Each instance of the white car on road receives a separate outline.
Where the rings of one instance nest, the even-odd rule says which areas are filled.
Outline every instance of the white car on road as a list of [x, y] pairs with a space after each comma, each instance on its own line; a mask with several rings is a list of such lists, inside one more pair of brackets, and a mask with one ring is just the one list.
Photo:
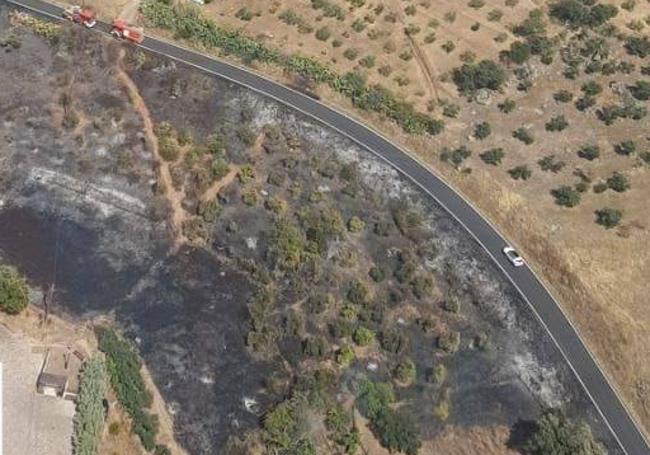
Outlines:
[[519, 267], [524, 265], [524, 261], [522, 257], [518, 254], [516, 250], [510, 246], [505, 246], [502, 251], [508, 259], [515, 267]]

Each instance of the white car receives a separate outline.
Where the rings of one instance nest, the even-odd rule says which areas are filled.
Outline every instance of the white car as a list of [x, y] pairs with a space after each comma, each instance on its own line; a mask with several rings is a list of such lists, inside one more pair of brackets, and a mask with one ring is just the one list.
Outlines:
[[519, 267], [524, 265], [524, 261], [522, 257], [519, 255], [515, 249], [509, 246], [505, 246], [502, 251], [508, 259], [515, 267]]

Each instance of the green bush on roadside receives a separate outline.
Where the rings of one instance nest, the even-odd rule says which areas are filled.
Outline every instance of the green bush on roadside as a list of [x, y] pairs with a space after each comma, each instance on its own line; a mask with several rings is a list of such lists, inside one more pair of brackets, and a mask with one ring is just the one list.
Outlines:
[[23, 311], [28, 304], [28, 287], [24, 278], [14, 267], [3, 265], [0, 268], [0, 310], [10, 314], [17, 314]]
[[79, 393], [76, 405], [76, 411], [73, 421], [74, 429], [72, 438], [74, 455], [95, 455], [104, 424], [105, 412], [103, 401], [108, 387], [108, 375], [103, 361], [99, 357], [94, 357], [85, 362], [80, 373], [79, 384]]
[[158, 424], [157, 417], [148, 411], [152, 402], [152, 395], [146, 387], [140, 372], [142, 364], [136, 352], [130, 343], [120, 337], [114, 330], [104, 327], [98, 327], [96, 331], [99, 349], [106, 355], [106, 365], [110, 378], [111, 385], [117, 396], [119, 403], [127, 412], [132, 421], [132, 430], [139, 438], [144, 448], [149, 451], [155, 449], [155, 438], [158, 431]]
[[[235, 30], [229, 30], [219, 27], [216, 22], [207, 18], [196, 8], [190, 5], [170, 6], [155, 0], [144, 0], [140, 6], [140, 10], [148, 26], [161, 28], [172, 32], [176, 38], [185, 39], [207, 48], [218, 49], [225, 55], [234, 55], [246, 63], [260, 62], [276, 65], [294, 73], [300, 74], [318, 83], [326, 83], [334, 90], [349, 98], [355, 106], [361, 109], [377, 112], [396, 122], [406, 133], [438, 135], [444, 127], [443, 122], [415, 110], [411, 104], [396, 97], [393, 93], [378, 85], [367, 85], [364, 79], [356, 73], [337, 74], [332, 68], [311, 58], [295, 54], [288, 56], [270, 47]], [[326, 17], [333, 6], [325, 0], [312, 0], [313, 8], [324, 10]], [[340, 17], [337, 12], [334, 17]]]

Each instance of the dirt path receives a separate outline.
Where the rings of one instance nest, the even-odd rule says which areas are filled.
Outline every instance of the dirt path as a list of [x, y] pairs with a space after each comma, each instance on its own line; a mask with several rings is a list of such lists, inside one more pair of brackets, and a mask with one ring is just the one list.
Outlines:
[[[414, 53], [415, 59], [427, 82], [427, 88], [430, 97], [433, 96], [437, 102], [440, 99], [437, 85], [436, 83], [437, 75], [435, 71], [431, 66], [426, 56], [413, 37], [407, 34], [407, 38], [409, 42], [410, 46]], [[399, 1], [395, 0], [393, 3], [395, 9], [398, 13], [400, 24], [404, 27], [407, 25], [402, 12], [402, 6]]]
[[227, 175], [221, 179], [211, 184], [211, 185], [201, 196], [201, 201], [210, 201], [214, 199], [222, 188], [232, 183], [240, 170], [240, 166], [231, 164], [230, 169]]
[[162, 192], [170, 204], [171, 208], [170, 223], [174, 244], [174, 251], [189, 240], [183, 235], [182, 228], [183, 222], [190, 217], [181, 204], [185, 196], [184, 190], [177, 190], [174, 188], [170, 168], [170, 164], [161, 158], [159, 152], [158, 147], [157, 138], [154, 132], [154, 125], [147, 107], [138, 90], [135, 84], [124, 70], [122, 64], [125, 52], [121, 49], [116, 66], [116, 79], [125, 87], [134, 107], [140, 116], [143, 122], [146, 143], [150, 148], [154, 156], [158, 166], [158, 177]]

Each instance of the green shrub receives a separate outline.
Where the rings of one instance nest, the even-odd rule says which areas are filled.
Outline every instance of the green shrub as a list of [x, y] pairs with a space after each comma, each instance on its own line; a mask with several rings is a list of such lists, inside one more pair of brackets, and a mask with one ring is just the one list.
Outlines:
[[419, 433], [412, 419], [409, 417], [386, 408], [382, 410], [376, 418], [372, 420], [372, 427], [373, 431], [378, 438], [382, 446], [386, 448], [391, 452], [400, 452], [409, 455], [417, 455], [419, 449], [421, 445]]
[[453, 164], [457, 169], [462, 164], [464, 160], [471, 156], [472, 152], [464, 145], [452, 150], [446, 148], [441, 151], [440, 157], [441, 161], [445, 162], [449, 162]]
[[589, 96], [585, 96], [580, 98], [575, 102], [575, 107], [580, 111], [584, 111], [592, 107], [596, 104], [596, 102], [595, 98]]
[[329, 353], [329, 346], [326, 340], [322, 337], [313, 336], [315, 337], [309, 337], [303, 340], [303, 354], [307, 356], [313, 357], [317, 357], [321, 358], [325, 356]]
[[376, 282], [380, 282], [384, 280], [385, 276], [385, 272], [382, 268], [377, 266], [373, 266], [369, 271], [369, 275], [372, 280]]
[[415, 378], [416, 374], [416, 367], [412, 360], [407, 358], [407, 359], [400, 361], [396, 367], [393, 372], [394, 376], [399, 382], [407, 384], [412, 382]]
[[522, 127], [521, 127], [516, 130], [513, 131], [512, 136], [527, 145], [531, 145], [534, 141], [534, 137], [532, 135], [526, 128]]
[[388, 352], [395, 354], [400, 354], [407, 348], [408, 344], [408, 338], [401, 333], [395, 330], [388, 330], [382, 332], [380, 338], [380, 344], [382, 348]]
[[643, 58], [650, 56], [650, 39], [646, 36], [641, 37], [635, 36], [631, 36], [626, 39], [625, 46], [628, 54]]
[[460, 111], [460, 106], [449, 102], [445, 102], [443, 106], [443, 115], [447, 117], [453, 118], [457, 117]]
[[621, 220], [623, 215], [621, 211], [616, 209], [608, 208], [604, 208], [595, 211], [596, 219], [596, 223], [603, 226], [607, 229], [615, 227], [619, 224]]
[[18, 314], [26, 308], [29, 302], [29, 297], [27, 284], [25, 278], [13, 267], [5, 265], [0, 265], [0, 310], [13, 315]]
[[305, 241], [302, 236], [300, 230], [286, 218], [281, 218], [276, 221], [271, 236], [271, 241], [269, 247], [269, 255], [273, 264], [281, 270], [287, 271], [296, 270], [305, 258], [307, 254], [305, 250]]
[[503, 15], [503, 11], [502, 11], [498, 9], [493, 9], [488, 13], [487, 17], [488, 21], [493, 22], [498, 22], [502, 19]]
[[447, 41], [441, 45], [441, 47], [445, 52], [450, 53], [454, 50], [456, 46], [452, 41], [449, 40]]
[[354, 352], [351, 346], [347, 345], [343, 345], [339, 350], [336, 356], [336, 360], [339, 365], [346, 367], [351, 363], [355, 356]]
[[360, 65], [366, 68], [370, 68], [374, 67], [376, 58], [372, 55], [367, 55], [360, 59], [359, 62]]
[[628, 141], [623, 141], [615, 145], [614, 148], [615, 153], [621, 155], [628, 156], [636, 152], [636, 146], [633, 140], [626, 140]]
[[454, 68], [452, 76], [453, 80], [461, 94], [466, 95], [472, 94], [481, 89], [499, 90], [505, 81], [505, 73], [501, 67], [495, 62], [488, 60], [483, 60], [478, 63], [468, 63], [464, 64], [459, 68]]
[[532, 172], [527, 165], [520, 165], [508, 170], [509, 175], [515, 180], [528, 180], [532, 176]]
[[385, 409], [395, 402], [395, 398], [392, 385], [388, 383], [377, 382], [373, 382], [367, 379], [363, 379], [357, 386], [356, 397], [356, 405], [362, 415], [372, 421]]
[[514, 27], [513, 31], [516, 35], [524, 37], [530, 37], [542, 35], [546, 32], [546, 25], [543, 19], [544, 15], [543, 11], [539, 9], [530, 10], [529, 16], [520, 24]]
[[157, 417], [152, 415], [147, 410], [152, 404], [152, 395], [147, 389], [140, 374], [141, 362], [133, 347], [113, 330], [105, 327], [96, 328], [99, 349], [106, 355], [106, 365], [110, 378], [111, 385], [121, 406], [126, 410], [132, 421], [132, 431], [139, 437], [144, 448], [149, 451], [153, 450], [155, 446], [155, 439], [158, 429]]
[[249, 21], [254, 17], [254, 13], [247, 8], [246, 7], [242, 7], [235, 13], [235, 17], [241, 20], [245, 21]]
[[356, 233], [360, 232], [365, 228], [365, 224], [359, 217], [355, 216], [353, 216], [348, 220], [347, 227], [349, 232]]
[[446, 333], [438, 336], [437, 340], [437, 344], [438, 348], [448, 353], [453, 353], [457, 352], [460, 346], [461, 337], [459, 332], [455, 331], [449, 331]]
[[558, 102], [565, 103], [572, 101], [573, 97], [572, 93], [566, 90], [561, 90], [553, 94], [553, 96], [554, 100]]
[[315, 34], [316, 38], [321, 41], [326, 41], [330, 38], [331, 34], [331, 32], [329, 28], [325, 26], [318, 29]]
[[500, 164], [505, 155], [505, 154], [502, 148], [493, 148], [486, 151], [478, 155], [486, 164], [490, 164], [496, 166]]
[[357, 345], [362, 346], [368, 346], [374, 341], [375, 337], [374, 333], [369, 329], [365, 327], [361, 326], [355, 330], [353, 336], [353, 340]]
[[509, 50], [502, 53], [503, 57], [509, 61], [516, 64], [523, 64], [530, 58], [531, 54], [531, 50], [530, 46], [526, 43], [520, 41], [516, 41], [511, 44]]
[[564, 185], [558, 188], [551, 190], [551, 194], [554, 198], [556, 204], [561, 206], [568, 207], [573, 207], [577, 206], [580, 202], [581, 198], [580, 193], [575, 189], [569, 186]]
[[559, 411], [551, 410], [545, 412], [536, 422], [533, 430], [525, 442], [523, 448], [525, 453], [531, 455], [604, 455], [606, 452], [594, 438], [589, 427], [585, 423], [578, 424], [571, 422]]
[[607, 178], [607, 186], [611, 189], [617, 192], [625, 192], [630, 188], [630, 184], [627, 178], [622, 174], [618, 172], [614, 172], [611, 177]]
[[353, 455], [357, 453], [360, 444], [358, 430], [354, 427], [352, 419], [346, 409], [340, 404], [336, 404], [327, 408], [325, 420], [325, 426], [331, 434], [330, 437], [337, 445], [341, 447], [344, 454]]
[[419, 275], [420, 276], [415, 277], [411, 283], [411, 287], [412, 291], [416, 298], [422, 299], [430, 295], [431, 291], [433, 287], [433, 281], [431, 277]]
[[436, 364], [430, 371], [427, 378], [428, 382], [429, 382], [437, 386], [439, 386], [443, 384], [447, 377], [447, 371], [446, 367], [442, 364]]
[[594, 81], [590, 81], [582, 85], [581, 89], [584, 94], [589, 97], [593, 97], [601, 93], [602, 91], [602, 86]]
[[505, 99], [503, 102], [498, 104], [498, 106], [499, 110], [503, 113], [508, 114], [512, 112], [516, 106], [516, 102], [510, 99]]
[[267, 448], [276, 453], [303, 455], [312, 455], [316, 453], [313, 444], [308, 435], [301, 431], [302, 426], [301, 424], [307, 406], [306, 399], [301, 396], [295, 396], [282, 402], [264, 415], [262, 422], [262, 438]]
[[557, 132], [562, 131], [569, 126], [568, 122], [563, 115], [559, 115], [551, 118], [545, 125], [545, 129], [550, 132]]
[[491, 133], [491, 128], [488, 122], [482, 122], [477, 124], [476, 123], [474, 130], [474, 137], [480, 140], [487, 138]]
[[345, 50], [343, 54], [345, 58], [346, 58], [349, 60], [354, 60], [357, 58], [358, 54], [358, 50], [354, 48], [349, 48]]
[[646, 101], [650, 99], [650, 82], [642, 80], [638, 80], [640, 81], [636, 81], [635, 85], [629, 87], [629, 89], [634, 98], [641, 101]]
[[79, 393], [76, 403], [76, 411], [73, 421], [73, 434], [72, 438], [74, 455], [95, 455], [103, 429], [105, 416], [104, 399], [108, 386], [108, 377], [104, 363], [100, 358], [94, 357], [87, 360], [82, 367], [79, 378]]
[[159, 444], [155, 446], [154, 455], [171, 455], [171, 451], [168, 447], [164, 445]]
[[599, 146], [595, 145], [584, 145], [578, 150], [577, 155], [581, 158], [591, 161], [595, 160], [595, 159], [599, 158], [600, 154], [600, 150]]
[[555, 156], [553, 155], [547, 155], [539, 160], [537, 162], [540, 167], [542, 171], [550, 171], [556, 173], [560, 171], [567, 164], [563, 161], [556, 161]]
[[345, 11], [339, 6], [332, 2], [328, 0], [311, 0], [312, 8], [322, 10], [324, 17], [330, 17], [335, 18], [340, 21], [344, 20], [345, 16]]
[[550, 10], [549, 14], [554, 18], [562, 22], [571, 27], [596, 27], [603, 24], [618, 14], [618, 9], [612, 5], [608, 5], [598, 4], [594, 1], [570, 0], [559, 0], [550, 5]]

